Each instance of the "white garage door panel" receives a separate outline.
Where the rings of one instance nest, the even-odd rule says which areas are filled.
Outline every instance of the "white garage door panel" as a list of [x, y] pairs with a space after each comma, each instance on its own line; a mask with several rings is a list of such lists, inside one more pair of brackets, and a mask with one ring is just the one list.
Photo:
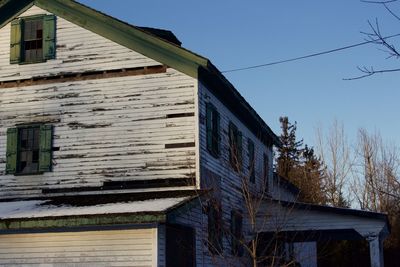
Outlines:
[[86, 232], [51, 233], [19, 234], [0, 235], [0, 266], [39, 266], [43, 267], [52, 266], [74, 266], [78, 267], [89, 266], [156, 266], [156, 229], [134, 229], [130, 230], [90, 231]]

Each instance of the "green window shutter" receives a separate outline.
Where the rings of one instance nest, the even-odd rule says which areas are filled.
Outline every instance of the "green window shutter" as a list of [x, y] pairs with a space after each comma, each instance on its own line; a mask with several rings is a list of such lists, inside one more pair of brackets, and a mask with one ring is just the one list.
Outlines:
[[17, 20], [13, 20], [11, 23], [11, 28], [10, 49], [10, 64], [16, 64], [21, 62], [21, 48], [22, 26], [22, 20], [18, 19]]
[[215, 132], [214, 136], [216, 144], [215, 151], [217, 154], [218, 156], [220, 153], [220, 115], [216, 110], [215, 112]]
[[264, 173], [265, 184], [266, 190], [268, 190], [269, 184], [269, 160], [267, 155], [265, 153], [263, 156]]
[[206, 124], [207, 142], [207, 149], [210, 151], [212, 151], [212, 137], [213, 139], [212, 130], [212, 107], [210, 103], [207, 103], [206, 106]]
[[242, 149], [243, 151], [242, 146], [242, 134], [239, 130], [237, 133], [237, 155], [239, 166], [242, 166]]
[[232, 246], [231, 249], [232, 254], [235, 255], [237, 254], [237, 244], [238, 242], [236, 234], [236, 228], [237, 230], [236, 221], [236, 213], [235, 211], [231, 211], [231, 246]]
[[52, 126], [50, 125], [41, 125], [40, 128], [40, 136], [39, 167], [39, 171], [42, 172], [50, 171], [51, 170], [52, 162]]
[[229, 138], [229, 156], [230, 162], [232, 167], [235, 168], [235, 161], [236, 145], [234, 139], [235, 141], [234, 131], [234, 127], [235, 127], [231, 121], [229, 124], [228, 134]]
[[53, 15], [45, 15], [43, 19], [43, 51], [44, 59], [53, 59], [55, 58], [56, 48], [56, 17]]
[[8, 129], [7, 130], [7, 140], [6, 161], [6, 174], [13, 174], [16, 172], [17, 162], [17, 153], [18, 133], [17, 128], [10, 128]]
[[250, 177], [250, 181], [254, 183], [255, 181], [255, 155], [254, 144], [252, 140], [250, 139], [248, 139], [248, 144], [249, 162], [249, 167]]

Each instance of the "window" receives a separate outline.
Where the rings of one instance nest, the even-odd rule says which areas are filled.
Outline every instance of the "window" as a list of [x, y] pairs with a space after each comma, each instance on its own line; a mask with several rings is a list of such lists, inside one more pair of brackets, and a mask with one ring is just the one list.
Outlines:
[[208, 246], [211, 253], [214, 254], [221, 255], [223, 251], [223, 247], [222, 240], [223, 236], [222, 221], [222, 212], [221, 205], [216, 201], [210, 201], [208, 208]]
[[269, 159], [267, 155], [265, 154], [263, 154], [263, 175], [265, 183], [266, 190], [268, 188], [269, 184]]
[[243, 224], [243, 218], [240, 212], [236, 211], [232, 211], [231, 214], [231, 225], [232, 251], [232, 255], [239, 256], [239, 257], [243, 256], [243, 248], [242, 244], [243, 236], [242, 232]]
[[255, 155], [254, 142], [250, 139], [248, 139], [248, 151], [249, 169], [249, 176], [250, 182], [255, 183]]
[[55, 16], [51, 15], [43, 15], [41, 16], [36, 16], [20, 18], [12, 21], [11, 26], [10, 60], [10, 64], [32, 63], [43, 62], [49, 59], [55, 59]]
[[51, 170], [52, 137], [52, 127], [49, 125], [34, 125], [30, 126], [23, 126], [15, 128], [9, 128], [7, 131], [7, 151], [6, 174], [35, 174], [45, 172]]
[[220, 143], [219, 145], [220, 137], [220, 133], [219, 135], [220, 129], [220, 117], [218, 112], [214, 106], [210, 103], [206, 103], [206, 117], [207, 139], [207, 148], [210, 153], [211, 154], [216, 157], [218, 157], [220, 152]]
[[242, 163], [242, 134], [235, 125], [231, 122], [230, 121], [229, 128], [229, 155], [231, 166], [235, 169], [233, 170], [238, 171], [241, 169]]

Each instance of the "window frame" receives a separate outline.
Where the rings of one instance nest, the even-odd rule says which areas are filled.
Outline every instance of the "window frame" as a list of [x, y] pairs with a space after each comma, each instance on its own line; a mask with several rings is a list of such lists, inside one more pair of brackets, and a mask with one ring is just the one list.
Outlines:
[[248, 138], [248, 147], [247, 145], [248, 151], [248, 161], [249, 178], [250, 182], [255, 183], [255, 170], [256, 168], [255, 145], [252, 139]]
[[207, 149], [210, 154], [216, 158], [220, 157], [220, 115], [216, 108], [212, 103], [208, 102], [206, 104], [206, 137]]
[[[25, 126], [17, 127], [17, 163], [15, 175], [28, 175], [37, 174], [39, 173], [39, 169], [40, 149], [40, 125], [27, 125], [29, 126]], [[23, 172], [21, 165], [22, 161], [21, 160], [22, 148], [22, 144], [21, 146], [22, 139], [21, 135], [24, 130], [28, 130], [31, 129], [37, 129], [38, 136], [37, 137], [38, 144], [38, 148], [36, 149], [38, 154], [36, 171], [27, 172]], [[35, 149], [32, 147], [33, 148], [25, 151], [30, 151], [32, 152], [32, 154]], [[35, 136], [32, 138], [35, 139]]]
[[[53, 144], [53, 126], [46, 124], [26, 124], [24, 125], [18, 125], [15, 127], [7, 129], [6, 173], [17, 176], [30, 175], [35, 175], [42, 174], [45, 172], [52, 172]], [[21, 141], [20, 137], [21, 131], [26, 129], [30, 129], [33, 128], [39, 128], [38, 141], [39, 141], [38, 164], [37, 171], [29, 172], [21, 172], [20, 165]]]
[[242, 133], [235, 124], [231, 121], [229, 123], [228, 135], [229, 141], [229, 160], [231, 165], [233, 169], [237, 172], [241, 171], [243, 165], [242, 150]]
[[[10, 42], [10, 64], [17, 64], [21, 65], [28, 64], [33, 64], [46, 62], [48, 60], [56, 58], [56, 15], [40, 14], [31, 16], [21, 17], [11, 21]], [[42, 29], [42, 56], [28, 61], [26, 60], [25, 49], [25, 25], [27, 21], [33, 21], [35, 20], [41, 21]]]

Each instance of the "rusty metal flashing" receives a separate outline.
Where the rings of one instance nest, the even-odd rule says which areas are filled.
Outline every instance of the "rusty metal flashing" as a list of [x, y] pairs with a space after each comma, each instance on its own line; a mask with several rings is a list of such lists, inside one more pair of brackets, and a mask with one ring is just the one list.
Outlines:
[[40, 76], [32, 78], [26, 79], [21, 79], [5, 81], [0, 81], [0, 88], [8, 88], [30, 86], [55, 83], [60, 83], [74, 81], [79, 81], [99, 79], [103, 79], [128, 76], [147, 75], [152, 74], [165, 73], [168, 68], [164, 65], [155, 65], [153, 66], [142, 67], [128, 68], [118, 69], [99, 71], [92, 71], [80, 73], [64, 73], [56, 75], [48, 76]]

